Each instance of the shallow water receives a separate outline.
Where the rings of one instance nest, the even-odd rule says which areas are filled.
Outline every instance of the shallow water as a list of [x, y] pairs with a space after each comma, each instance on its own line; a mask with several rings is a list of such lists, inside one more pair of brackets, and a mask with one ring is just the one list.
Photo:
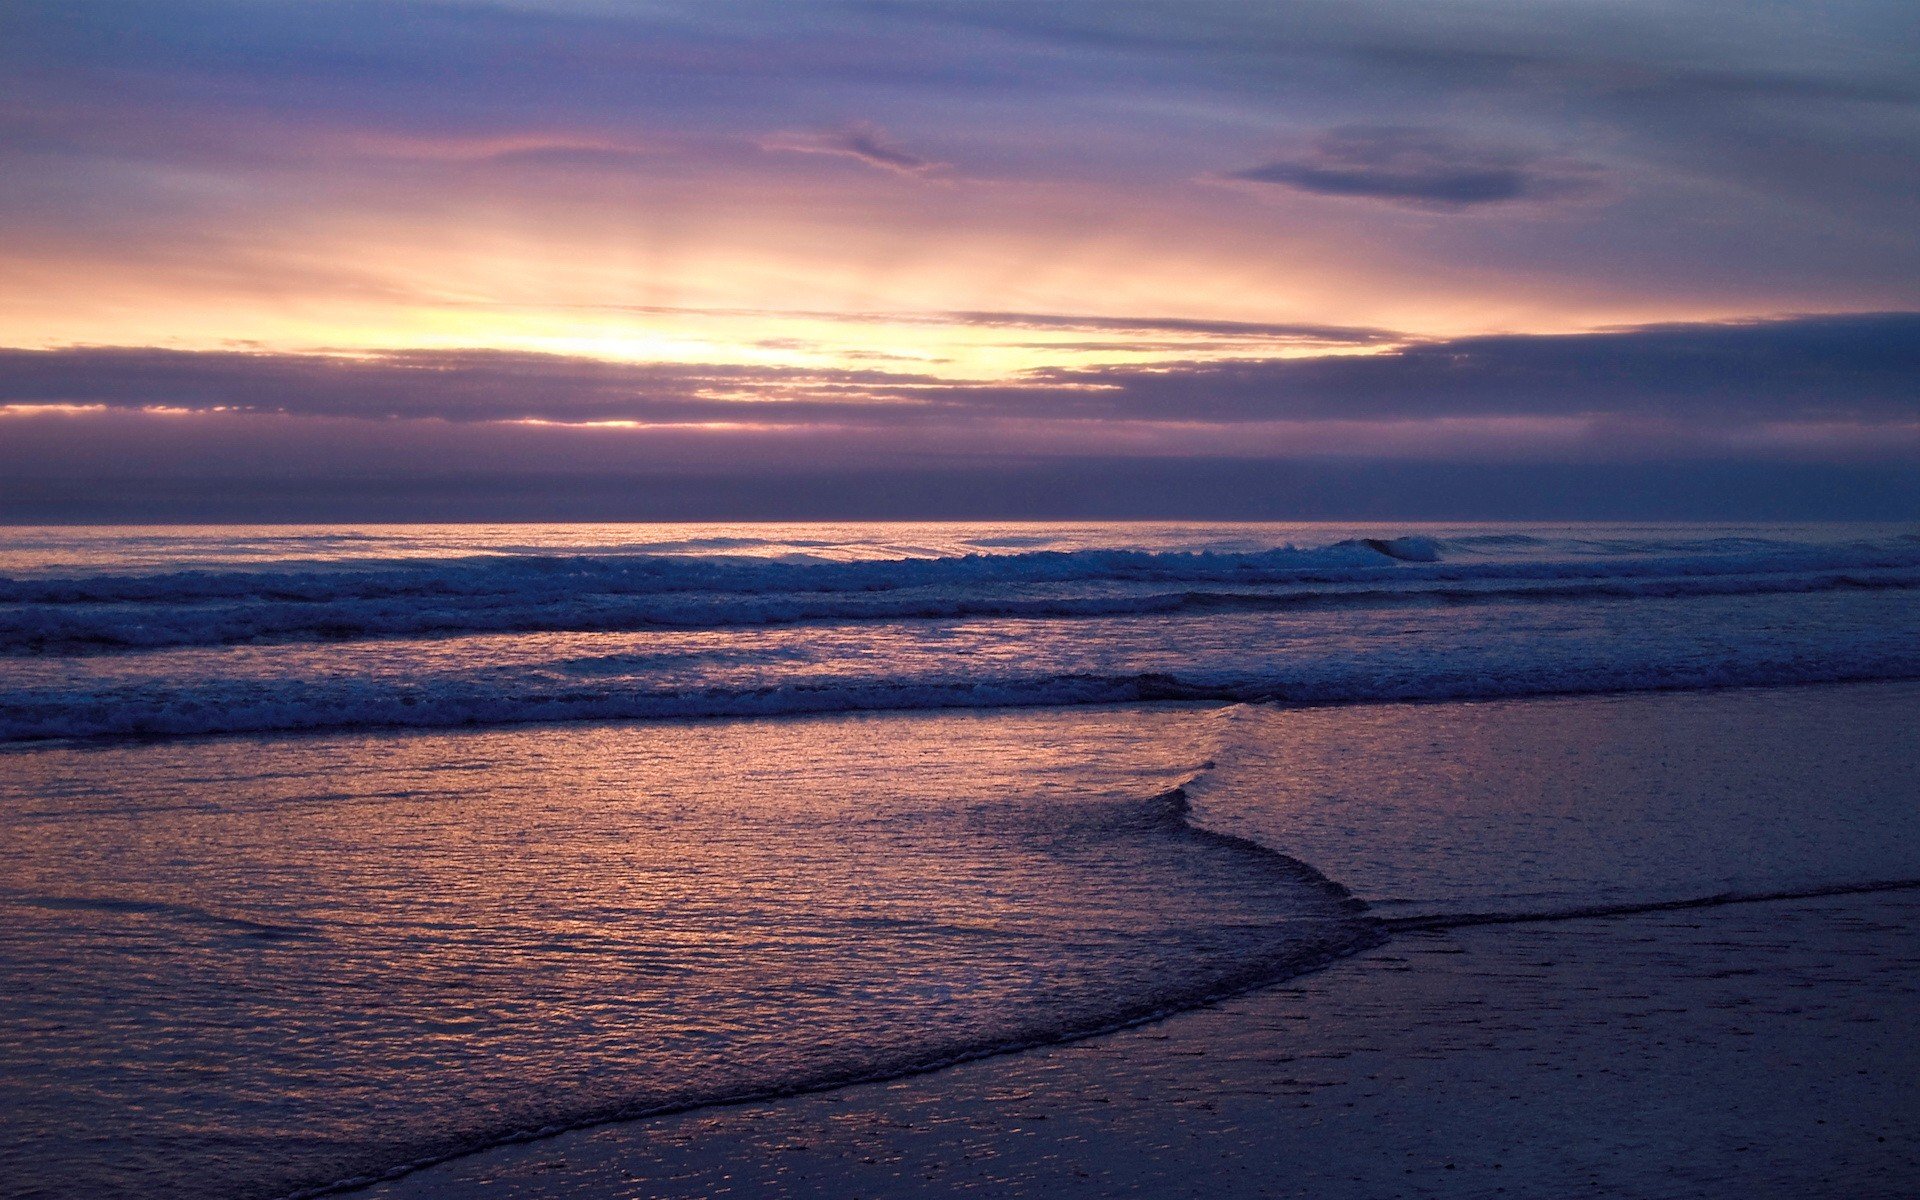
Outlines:
[[0, 963], [0, 1075], [9, 1080], [0, 1179], [51, 1195], [272, 1195], [384, 1169], [553, 1124], [863, 1077], [1113, 1024], [1281, 974], [1369, 937], [1329, 888], [1271, 855], [1189, 829], [1164, 794], [1196, 767], [1217, 713], [1090, 711], [314, 737], [43, 750], [12, 756], [0, 799]]

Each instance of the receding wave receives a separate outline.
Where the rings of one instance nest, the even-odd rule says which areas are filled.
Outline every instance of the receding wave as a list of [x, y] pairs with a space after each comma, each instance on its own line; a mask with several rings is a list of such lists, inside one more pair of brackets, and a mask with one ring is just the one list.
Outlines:
[[[458, 804], [389, 795], [380, 776], [344, 781], [323, 805], [378, 804], [379, 820], [310, 809], [303, 782], [282, 791], [246, 772], [253, 750], [233, 743], [185, 747], [185, 758], [157, 768], [146, 747], [116, 752], [150, 775], [121, 790], [201, 791], [210, 775], [240, 785], [223, 796], [220, 854], [183, 880], [177, 866], [205, 827], [172, 821], [127, 831], [124, 808], [67, 810], [73, 837], [129, 834], [127, 853], [86, 860], [52, 886], [0, 890], [0, 911], [28, 963], [70, 963], [75, 947], [122, 947], [136, 931], [142, 953], [86, 955], [80, 969], [48, 969], [53, 1004], [30, 992], [0, 1000], [0, 1012], [58, 1013], [43, 1034], [63, 1053], [8, 1059], [22, 1081], [115, 1072], [96, 1086], [113, 1104], [50, 1123], [9, 1175], [61, 1193], [139, 1197], [321, 1195], [484, 1148], [570, 1128], [935, 1069], [957, 1061], [1101, 1033], [1276, 981], [1378, 942], [1381, 931], [1340, 888], [1310, 868], [1259, 846], [1191, 827], [1179, 781], [1204, 747], [1213, 714], [1031, 714], [983, 724], [968, 736], [961, 721], [824, 722], [804, 731], [644, 731], [602, 746], [592, 731], [558, 732], [569, 766], [537, 786], [542, 802], [497, 778], [461, 783]], [[328, 770], [341, 752], [321, 738], [284, 746], [274, 765], [299, 780]], [[104, 1013], [152, 1003], [155, 1017], [131, 1035]], [[355, 864], [353, 872], [305, 871], [317, 844]], [[211, 1064], [220, 1086], [180, 1078], [181, 1057]], [[422, 839], [473, 843], [474, 853], [420, 854]], [[768, 754], [779, 767], [733, 772], [741, 752]], [[99, 1129], [127, 1127], [110, 1151], [89, 1157]], [[325, 1069], [319, 1096], [284, 1084]], [[91, 777], [105, 764], [96, 754], [67, 761]], [[382, 998], [380, 1021], [366, 1020], [366, 995]]]
[[1148, 1023], [1274, 985], [1380, 945], [1387, 939], [1383, 925], [1367, 915], [1367, 905], [1310, 865], [1251, 840], [1214, 831], [1188, 820], [1189, 806], [1184, 787], [1176, 787], [1141, 803], [1136, 814], [1117, 813], [1105, 823], [1111, 828], [1126, 826], [1150, 835], [1200, 843], [1248, 860], [1248, 864], [1286, 883], [1300, 908], [1267, 928], [1285, 931], [1282, 937], [1235, 963], [1225, 959], [1187, 977], [1163, 977], [1158, 991], [1129, 998], [1109, 997], [1098, 1008], [1062, 1012], [1058, 1021], [1011, 1030], [1005, 1040], [964, 1045], [930, 1045], [918, 1056], [911, 1053], [790, 1079], [772, 1080], [734, 1090], [667, 1099], [648, 1098], [570, 1114], [542, 1125], [498, 1132], [444, 1147], [382, 1169], [288, 1192], [279, 1200], [306, 1200], [353, 1191], [496, 1147], [540, 1139], [602, 1125], [750, 1101], [778, 1099], [828, 1089], [918, 1075], [967, 1062], [1088, 1039]]

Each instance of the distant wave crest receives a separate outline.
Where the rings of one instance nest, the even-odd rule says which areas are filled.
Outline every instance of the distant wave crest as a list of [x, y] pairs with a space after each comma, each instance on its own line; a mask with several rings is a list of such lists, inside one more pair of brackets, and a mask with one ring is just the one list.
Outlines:
[[1040, 551], [854, 562], [662, 554], [596, 555], [499, 555], [223, 570], [0, 579], [0, 655], [75, 654], [284, 641], [332, 641], [489, 633], [714, 629], [785, 624], [992, 618], [1060, 619], [1189, 612], [1598, 599], [1920, 588], [1920, 538], [1832, 545], [1741, 539], [1626, 546], [1559, 545], [1523, 535], [1491, 535], [1448, 543], [1422, 537], [1352, 539], [1321, 547], [1234, 553], [1119, 550]]

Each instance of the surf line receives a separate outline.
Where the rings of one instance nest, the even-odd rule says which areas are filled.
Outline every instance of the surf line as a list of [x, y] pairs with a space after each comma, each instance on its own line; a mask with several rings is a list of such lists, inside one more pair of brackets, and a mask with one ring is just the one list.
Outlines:
[[1478, 926], [1518, 924], [1615, 917], [1756, 903], [1793, 901], [1837, 896], [1920, 890], [1920, 878], [1822, 886], [1804, 889], [1757, 893], [1720, 893], [1703, 897], [1631, 904], [1592, 906], [1559, 910], [1513, 913], [1470, 913], [1394, 918], [1374, 918], [1389, 932], [1428, 932]]

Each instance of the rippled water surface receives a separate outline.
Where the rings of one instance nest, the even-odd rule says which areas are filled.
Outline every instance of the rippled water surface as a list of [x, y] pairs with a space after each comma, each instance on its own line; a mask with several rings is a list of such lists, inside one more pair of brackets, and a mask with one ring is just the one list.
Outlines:
[[1364, 934], [1327, 888], [1268, 854], [1190, 830], [1164, 794], [1197, 766], [1218, 714], [1162, 710], [554, 728], [46, 749], [10, 755], [0, 794], [0, 1075], [10, 1083], [0, 1139], [0, 1178], [57, 1196], [269, 1195], [387, 1168], [543, 1125], [859, 1077], [1100, 1027], [1232, 988], [1352, 945]]

